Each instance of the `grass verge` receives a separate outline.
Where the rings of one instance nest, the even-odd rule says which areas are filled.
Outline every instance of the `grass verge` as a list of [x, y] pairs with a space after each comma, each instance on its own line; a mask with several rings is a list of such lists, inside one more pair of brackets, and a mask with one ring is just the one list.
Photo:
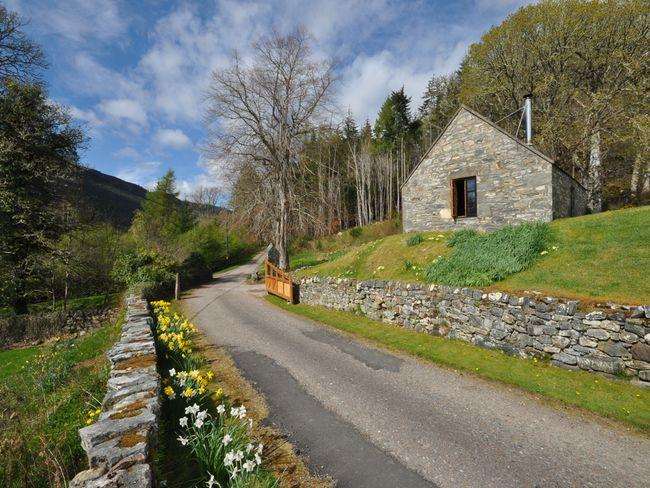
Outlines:
[[645, 433], [650, 433], [650, 389], [637, 387], [624, 380], [609, 379], [586, 372], [566, 370], [552, 366], [548, 362], [511, 357], [499, 351], [485, 349], [463, 342], [429, 335], [395, 325], [372, 320], [353, 313], [330, 310], [325, 308], [301, 304], [292, 306], [277, 297], [267, 296], [269, 302], [284, 309], [397, 351], [409, 354], [431, 362], [489, 379], [558, 401], [563, 404], [578, 407], [632, 426]]
[[79, 338], [62, 341], [52, 341], [49, 345], [4, 351], [0, 352], [0, 459], [0, 485], [10, 487], [66, 486], [68, 480], [87, 467], [86, 455], [81, 447], [77, 430], [84, 425], [89, 410], [99, 408], [105, 390], [110, 368], [104, 353], [118, 339], [120, 319], [117, 324], [107, 324]]

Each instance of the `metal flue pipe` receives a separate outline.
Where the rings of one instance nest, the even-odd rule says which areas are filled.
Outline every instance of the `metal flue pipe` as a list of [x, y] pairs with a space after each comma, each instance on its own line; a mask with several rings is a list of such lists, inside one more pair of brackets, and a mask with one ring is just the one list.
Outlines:
[[526, 141], [527, 145], [532, 145], [532, 93], [524, 96], [524, 108], [526, 127]]

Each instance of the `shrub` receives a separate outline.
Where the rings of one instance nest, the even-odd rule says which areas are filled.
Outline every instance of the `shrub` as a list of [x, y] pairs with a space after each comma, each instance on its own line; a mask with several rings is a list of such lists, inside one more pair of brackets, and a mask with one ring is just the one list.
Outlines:
[[350, 236], [355, 239], [359, 238], [363, 233], [363, 228], [361, 227], [353, 227], [355, 228], [351, 228], [349, 232]]
[[534, 261], [547, 244], [549, 237], [549, 226], [544, 223], [532, 223], [511, 227], [507, 227], [485, 234], [470, 230], [464, 230], [453, 234], [448, 242], [448, 246], [454, 248], [450, 255], [435, 262], [426, 268], [424, 275], [428, 281], [455, 286], [484, 286], [503, 279], [507, 276], [524, 270], [531, 266]]
[[125, 254], [119, 257], [116, 262], [112, 272], [113, 277], [116, 281], [125, 285], [130, 288], [137, 286], [142, 286], [143, 290], [147, 288], [154, 289], [166, 286], [173, 282], [175, 278], [174, 267], [174, 262], [170, 259], [147, 249], [139, 249], [137, 251]]
[[406, 239], [406, 245], [409, 246], [413, 246], [418, 245], [424, 241], [425, 240], [423, 235], [418, 233]]

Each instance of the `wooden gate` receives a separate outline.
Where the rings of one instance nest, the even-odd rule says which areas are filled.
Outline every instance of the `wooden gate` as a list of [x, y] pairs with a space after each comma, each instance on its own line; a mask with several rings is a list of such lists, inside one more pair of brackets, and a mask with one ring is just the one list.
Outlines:
[[267, 260], [265, 263], [265, 286], [268, 293], [278, 296], [287, 300], [288, 302], [293, 303], [293, 284], [291, 276], [287, 273], [274, 265]]

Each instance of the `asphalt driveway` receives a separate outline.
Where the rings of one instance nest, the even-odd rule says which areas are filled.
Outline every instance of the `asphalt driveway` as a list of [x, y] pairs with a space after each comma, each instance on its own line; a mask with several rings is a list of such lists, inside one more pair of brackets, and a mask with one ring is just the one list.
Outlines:
[[502, 387], [360, 343], [332, 329], [283, 311], [260, 298], [260, 289], [243, 284], [245, 277], [257, 268], [253, 263], [218, 276], [213, 283], [197, 289], [184, 298], [184, 307], [195, 324], [215, 343], [227, 347], [240, 369], [266, 397], [271, 413], [269, 420], [290, 436], [290, 441], [305, 454], [311, 470], [333, 476], [341, 487], [555, 487], [573, 486], [614, 487], [650, 487], [650, 439], [584, 416], [552, 408], [528, 395]]

